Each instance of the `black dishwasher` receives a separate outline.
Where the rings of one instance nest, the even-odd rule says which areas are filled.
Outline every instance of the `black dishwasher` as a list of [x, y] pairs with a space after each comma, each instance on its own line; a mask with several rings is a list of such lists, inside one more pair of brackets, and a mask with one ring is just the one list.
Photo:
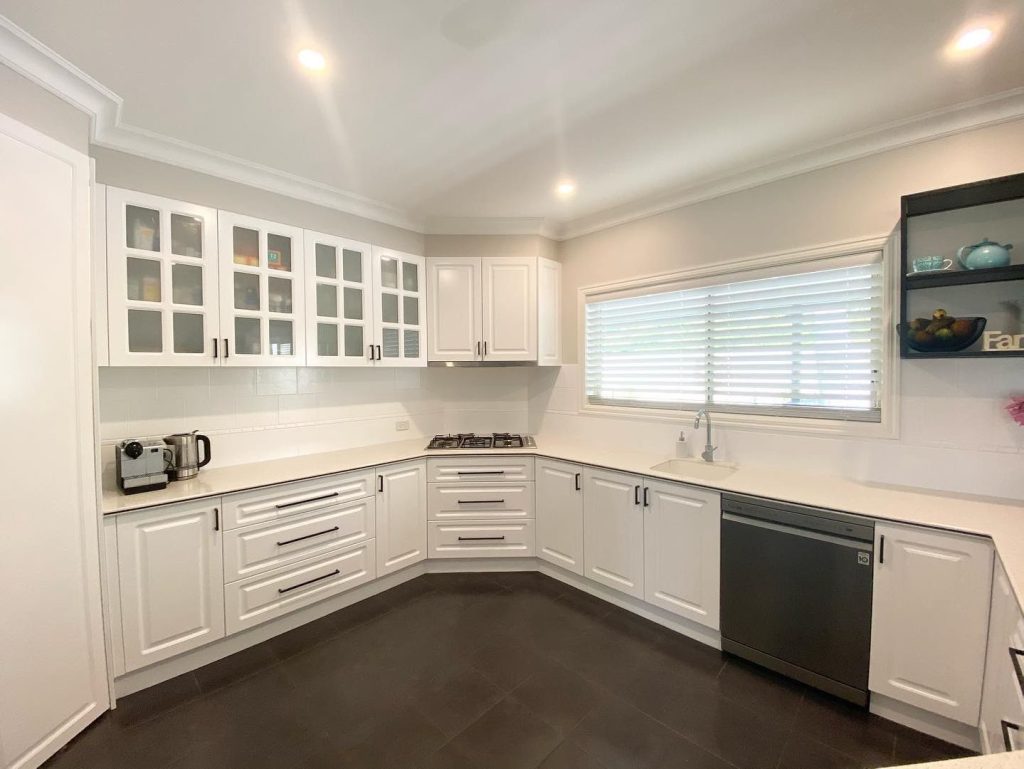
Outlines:
[[858, 704], [867, 705], [873, 570], [874, 523], [869, 519], [843, 513], [734, 494], [722, 494], [721, 567], [721, 629], [723, 650]]

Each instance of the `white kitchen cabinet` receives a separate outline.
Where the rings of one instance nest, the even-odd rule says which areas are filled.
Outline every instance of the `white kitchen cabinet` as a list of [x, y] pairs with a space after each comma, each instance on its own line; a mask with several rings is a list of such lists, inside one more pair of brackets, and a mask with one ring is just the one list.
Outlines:
[[219, 313], [216, 210], [197, 205], [113, 187], [106, 188], [107, 322], [110, 365], [215, 366], [221, 334]]
[[304, 312], [305, 284], [303, 231], [299, 228], [221, 210], [218, 214], [219, 230], [218, 245], [220, 256], [220, 323], [222, 348], [219, 353], [223, 366], [294, 366], [305, 364], [306, 317]]
[[721, 502], [719, 493], [670, 482], [647, 480], [643, 494], [645, 508], [644, 535], [644, 580], [645, 600], [649, 603], [714, 629], [719, 628], [719, 607]]
[[536, 536], [537, 556], [565, 569], [580, 575], [584, 574], [584, 499], [581, 466], [544, 458], [537, 458], [535, 463], [536, 485]]
[[224, 636], [225, 628], [219, 498], [156, 508], [143, 512], [121, 514], [117, 521], [117, 547], [125, 663], [128, 672], [198, 647]]
[[428, 259], [428, 283], [430, 311], [428, 318], [429, 359], [433, 361], [536, 361], [546, 366], [560, 363], [559, 317], [560, 313], [560, 265], [550, 260], [528, 256], [524, 257], [465, 257]]
[[427, 362], [427, 346], [425, 337], [426, 317], [425, 258], [375, 246], [372, 250], [373, 286], [374, 346], [373, 360], [379, 365], [396, 366], [425, 366]]
[[451, 522], [441, 521], [430, 521], [428, 525], [429, 558], [491, 558], [532, 557], [535, 553], [535, 521], [531, 519], [524, 520]]
[[644, 598], [644, 514], [642, 504], [642, 477], [598, 468], [585, 468], [583, 473], [584, 503], [584, 576], [637, 598]]
[[376, 550], [378, 577], [394, 572], [425, 559], [427, 551], [426, 461], [416, 460], [377, 467], [376, 530], [377, 543]]
[[989, 540], [922, 527], [879, 523], [875, 529], [876, 564], [873, 591], [873, 609], [869, 690], [966, 724], [977, 725], [984, 669], [992, 575], [992, 546]]
[[981, 707], [980, 728], [983, 753], [995, 753], [1013, 750], [1024, 750], [1024, 618], [1002, 564], [997, 561], [995, 568], [989, 624], [989, 632]]
[[373, 298], [371, 245], [317, 232], [305, 231], [304, 247], [306, 260], [306, 314], [307, 366], [368, 366], [375, 360]]

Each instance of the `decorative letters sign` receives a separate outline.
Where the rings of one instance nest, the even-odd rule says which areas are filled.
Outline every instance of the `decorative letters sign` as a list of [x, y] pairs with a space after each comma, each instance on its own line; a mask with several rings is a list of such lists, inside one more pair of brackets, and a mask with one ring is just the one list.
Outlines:
[[983, 335], [983, 350], [995, 352], [1014, 351], [1024, 350], [1024, 335], [1004, 333], [1000, 331], [986, 331]]

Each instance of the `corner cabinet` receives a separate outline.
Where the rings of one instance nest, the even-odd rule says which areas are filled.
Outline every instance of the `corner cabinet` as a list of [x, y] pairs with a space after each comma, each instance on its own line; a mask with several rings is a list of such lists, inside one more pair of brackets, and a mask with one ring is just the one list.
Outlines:
[[428, 317], [429, 359], [437, 362], [472, 361], [536, 362], [542, 365], [560, 364], [560, 342], [558, 328], [560, 309], [560, 264], [540, 257], [455, 258], [429, 258], [427, 262], [430, 313]]
[[170, 366], [213, 366], [220, 334], [218, 286], [217, 212], [213, 209], [112, 187], [107, 189], [106, 221], [109, 364], [115, 366], [153, 365]]
[[535, 464], [536, 490], [536, 550], [538, 557], [579, 575], [584, 575], [584, 498], [581, 466], [538, 457]]
[[994, 554], [990, 540], [909, 525], [877, 524], [875, 530], [875, 565], [869, 687], [871, 691], [972, 726], [978, 724], [985, 661]]
[[222, 551], [219, 502], [207, 500], [119, 515], [116, 524], [117, 549], [125, 670], [129, 672], [204, 645], [225, 635]]

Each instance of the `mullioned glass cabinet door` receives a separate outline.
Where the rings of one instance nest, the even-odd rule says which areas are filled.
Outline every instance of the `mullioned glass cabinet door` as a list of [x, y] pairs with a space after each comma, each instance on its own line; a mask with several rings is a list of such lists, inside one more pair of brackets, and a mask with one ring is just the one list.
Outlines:
[[371, 366], [376, 358], [373, 337], [374, 326], [371, 257], [371, 245], [317, 232], [305, 231], [307, 303], [306, 312], [307, 364], [311, 366]]
[[376, 365], [393, 366], [427, 366], [427, 360], [425, 299], [426, 295], [425, 261], [423, 257], [373, 246], [372, 253], [374, 280], [374, 300], [373, 307], [375, 331], [374, 336]]
[[220, 210], [218, 215], [219, 231], [221, 358], [223, 366], [296, 366], [305, 364], [306, 331], [304, 310], [305, 286], [303, 231], [299, 228]]
[[158, 365], [183, 366], [217, 366], [221, 323], [218, 314], [217, 211], [206, 207], [109, 186], [106, 191], [108, 335], [110, 366]]

